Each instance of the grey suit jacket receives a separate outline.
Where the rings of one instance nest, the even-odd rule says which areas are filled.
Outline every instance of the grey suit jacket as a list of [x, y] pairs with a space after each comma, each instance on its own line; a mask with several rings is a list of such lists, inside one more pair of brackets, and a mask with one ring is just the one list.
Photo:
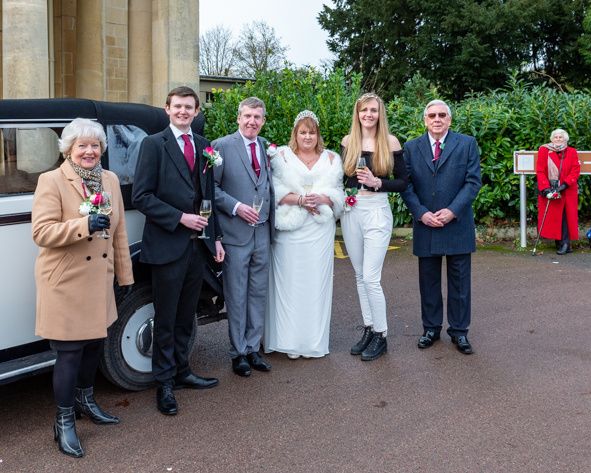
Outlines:
[[[475, 228], [472, 204], [481, 187], [480, 158], [477, 142], [473, 137], [449, 131], [440, 157], [436, 165], [433, 161], [433, 155], [427, 133], [406, 143], [404, 147], [404, 156], [410, 179], [410, 183], [406, 191], [401, 194], [413, 217], [413, 253], [420, 257], [443, 255], [465, 254], [475, 251]], [[442, 228], [434, 228], [423, 224], [419, 219], [427, 211], [435, 212], [446, 207], [455, 214], [456, 218]]]
[[265, 148], [266, 140], [258, 136], [257, 140], [261, 154], [261, 172], [258, 178], [252, 168], [251, 159], [247, 152], [241, 135], [238, 131], [232, 134], [218, 139], [212, 142], [212, 146], [219, 151], [223, 159], [222, 165], [214, 168], [215, 188], [215, 199], [217, 214], [224, 237], [224, 244], [243, 246], [251, 239], [255, 228], [250, 226], [240, 217], [232, 214], [237, 202], [252, 206], [253, 198], [256, 193], [264, 197], [264, 203], [260, 213], [262, 219], [269, 221], [272, 239], [274, 228], [274, 193], [271, 176], [271, 170]]

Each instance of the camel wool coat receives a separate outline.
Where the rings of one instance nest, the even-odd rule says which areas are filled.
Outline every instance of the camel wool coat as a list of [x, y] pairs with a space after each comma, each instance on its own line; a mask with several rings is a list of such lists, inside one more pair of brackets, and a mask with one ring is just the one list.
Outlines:
[[118, 178], [114, 173], [105, 170], [102, 174], [103, 189], [112, 195], [113, 209], [110, 219], [110, 239], [101, 239], [98, 233], [90, 235], [88, 225], [89, 216], [80, 215], [79, 208], [84, 199], [83, 181], [75, 172], [67, 160], [58, 169], [44, 173], [40, 176], [34, 197], [32, 213], [32, 233], [34, 242], [40, 247], [35, 267], [35, 275], [37, 290], [37, 305], [36, 334], [47, 339], [69, 341], [106, 338], [107, 328], [118, 318], [113, 287], [115, 275], [120, 286], [133, 284], [133, 276], [124, 216], [124, 208]]

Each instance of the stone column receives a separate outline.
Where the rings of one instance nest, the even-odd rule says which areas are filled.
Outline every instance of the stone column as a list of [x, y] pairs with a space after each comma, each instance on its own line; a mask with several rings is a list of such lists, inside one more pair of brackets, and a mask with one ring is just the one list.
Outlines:
[[128, 83], [129, 91], [128, 96], [130, 102], [152, 104], [152, 6], [151, 1], [141, 0], [129, 0], [128, 9], [129, 41], [128, 58]]
[[77, 5], [76, 48], [76, 97], [100, 100], [105, 100], [106, 84], [105, 80], [104, 9], [104, 1], [92, 1], [78, 0]]
[[199, 0], [152, 0], [152, 65], [153, 69], [152, 96], [152, 103], [156, 105], [163, 104], [169, 90], [180, 85], [186, 85], [193, 88], [198, 94], [199, 88], [198, 63], [199, 22]]
[[48, 21], [47, 0], [2, 0], [2, 97], [6, 99], [11, 98], [44, 98], [49, 97], [49, 65], [48, 42]]

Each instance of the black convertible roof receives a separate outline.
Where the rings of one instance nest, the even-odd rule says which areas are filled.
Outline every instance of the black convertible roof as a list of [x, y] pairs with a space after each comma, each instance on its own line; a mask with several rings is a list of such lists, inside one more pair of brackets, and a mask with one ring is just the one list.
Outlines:
[[[169, 123], [169, 119], [163, 108], [155, 107], [149, 105], [132, 103], [118, 103], [72, 98], [59, 98], [57, 99], [12, 99], [0, 100], [0, 123], [13, 122], [23, 122], [38, 121], [42, 122], [55, 121], [69, 121], [78, 117], [95, 119], [103, 125], [122, 124], [132, 124], [141, 128], [148, 134], [156, 133], [164, 129]], [[204, 117], [201, 112], [193, 122], [192, 128], [195, 133], [203, 135]]]

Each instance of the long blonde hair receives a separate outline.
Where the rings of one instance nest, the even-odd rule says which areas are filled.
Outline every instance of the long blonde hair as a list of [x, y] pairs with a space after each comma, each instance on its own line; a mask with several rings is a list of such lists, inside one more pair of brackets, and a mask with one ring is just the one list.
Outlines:
[[386, 177], [391, 173], [393, 165], [393, 158], [390, 152], [388, 140], [389, 133], [389, 129], [383, 100], [377, 95], [373, 93], [366, 93], [358, 98], [355, 105], [352, 116], [352, 122], [348, 141], [343, 154], [344, 169], [346, 176], [353, 176], [355, 172], [357, 161], [362, 151], [362, 133], [358, 115], [361, 108], [370, 100], [376, 100], [378, 103], [378, 120], [376, 134], [374, 138], [375, 143], [372, 161], [372, 170], [374, 175], [379, 176]]

